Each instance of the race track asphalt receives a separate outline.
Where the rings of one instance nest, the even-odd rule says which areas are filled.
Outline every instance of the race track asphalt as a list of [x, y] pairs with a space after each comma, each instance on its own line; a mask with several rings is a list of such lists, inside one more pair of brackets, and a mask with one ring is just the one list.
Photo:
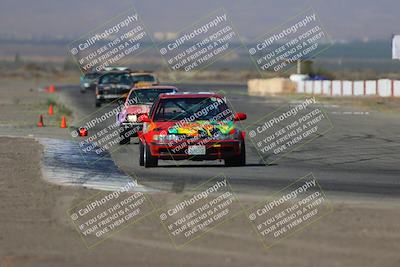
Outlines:
[[[241, 193], [266, 195], [270, 192], [278, 191], [303, 176], [312, 172], [327, 195], [379, 197], [400, 197], [400, 122], [398, 114], [383, 113], [375, 111], [368, 111], [336, 105], [321, 104], [332, 122], [333, 129], [298, 149], [271, 165], [266, 166], [260, 158], [253, 145], [247, 139], [247, 165], [243, 167], [224, 167], [223, 162], [213, 161], [199, 162], [179, 161], [177, 167], [174, 161], [160, 161], [159, 167], [146, 169], [138, 164], [139, 146], [133, 142], [128, 145], [119, 146], [111, 152], [112, 157], [119, 168], [126, 173], [136, 176], [142, 184], [159, 189], [180, 192], [194, 187], [221, 173], [228, 177], [234, 191]], [[245, 85], [213, 84], [178, 84], [177, 87], [182, 91], [224, 91], [235, 111], [245, 112], [248, 117], [243, 123], [244, 128], [288, 102], [296, 103], [294, 98], [274, 97], [255, 97], [247, 96]], [[94, 105], [94, 92], [90, 91], [80, 95], [78, 86], [63, 86], [60, 92], [73, 104], [70, 108], [82, 118], [97, 111]], [[102, 107], [102, 113], [112, 109], [113, 105]], [[113, 118], [105, 123], [110, 124], [114, 122]]]

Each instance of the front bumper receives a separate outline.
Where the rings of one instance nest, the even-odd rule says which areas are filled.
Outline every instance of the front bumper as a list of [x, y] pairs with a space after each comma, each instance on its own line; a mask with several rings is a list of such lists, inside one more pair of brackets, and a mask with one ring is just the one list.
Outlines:
[[99, 94], [95, 96], [97, 97], [96, 98], [100, 100], [113, 100], [125, 97], [125, 94]]
[[[152, 155], [160, 159], [171, 160], [208, 160], [223, 159], [231, 157], [240, 155], [242, 147], [241, 146], [242, 142], [239, 140], [217, 140], [213, 141], [209, 141], [205, 144], [201, 144], [199, 141], [195, 142], [175, 142], [171, 145], [172, 144], [161, 144], [153, 142], [149, 144], [150, 151]], [[206, 145], [206, 151], [205, 155], [189, 155], [187, 151], [188, 147], [192, 145]]]
[[125, 89], [114, 88], [106, 90], [104, 89], [98, 89], [96, 93], [96, 98], [99, 100], [113, 100], [127, 97], [130, 91], [130, 89]]

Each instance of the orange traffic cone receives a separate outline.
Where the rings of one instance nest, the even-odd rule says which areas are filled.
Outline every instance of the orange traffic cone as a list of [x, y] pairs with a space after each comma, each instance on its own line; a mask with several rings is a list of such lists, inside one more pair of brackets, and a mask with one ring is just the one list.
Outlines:
[[39, 118], [39, 122], [37, 123], [37, 127], [43, 127], [44, 126], [43, 119], [43, 115], [40, 115]]
[[65, 116], [62, 116], [62, 118], [60, 128], [67, 128], [66, 120]]
[[49, 93], [54, 93], [55, 91], [55, 86], [54, 85], [50, 85], [49, 87], [49, 91], [48, 89]]
[[51, 117], [54, 113], [53, 108], [53, 104], [50, 104], [48, 109], [48, 113]]

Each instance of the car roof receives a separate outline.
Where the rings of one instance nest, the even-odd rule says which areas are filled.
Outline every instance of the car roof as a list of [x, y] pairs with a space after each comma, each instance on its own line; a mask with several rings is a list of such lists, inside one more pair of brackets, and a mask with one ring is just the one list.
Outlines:
[[103, 70], [106, 71], [129, 71], [131, 70], [127, 67], [115, 66], [112, 66], [108, 67], [104, 67]]
[[102, 72], [103, 74], [102, 76], [110, 74], [130, 74], [130, 71], [124, 70], [111, 70], [113, 71], [108, 71]]
[[111, 74], [129, 74], [130, 76], [147, 75], [152, 76], [156, 78], [154, 74], [150, 73], [143, 73], [133, 72], [130, 70], [114, 70], [110, 71], [102, 72], [100, 77]]
[[99, 71], [90, 71], [82, 74], [85, 75], [98, 74], [102, 74], [105, 72]]
[[151, 85], [147, 86], [141, 87], [136, 87], [132, 88], [132, 90], [149, 89], [173, 89], [178, 90], [175, 86], [163, 85]]
[[130, 74], [133, 76], [138, 75], [143, 75], [156, 76], [152, 73], [146, 72], [132, 72], [131, 70]]
[[178, 98], [203, 98], [216, 97], [221, 98], [221, 95], [211, 92], [202, 92], [198, 93], [188, 92], [182, 92], [184, 93], [166, 94], [161, 94], [159, 97], [159, 99], [163, 99]]

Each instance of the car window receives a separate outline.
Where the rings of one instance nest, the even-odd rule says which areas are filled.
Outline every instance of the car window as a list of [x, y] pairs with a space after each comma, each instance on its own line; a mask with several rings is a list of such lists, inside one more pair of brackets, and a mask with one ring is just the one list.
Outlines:
[[154, 117], [154, 121], [173, 121], [186, 120], [190, 121], [201, 120], [227, 120], [232, 113], [229, 109], [224, 100], [220, 98], [210, 97], [205, 98], [180, 98], [162, 99], [157, 107]]
[[157, 99], [160, 94], [165, 93], [169, 93], [176, 92], [176, 90], [171, 88], [160, 88], [158, 89], [145, 89], [133, 90], [132, 92], [129, 96], [129, 104], [141, 104], [152, 103]]
[[108, 83], [117, 84], [133, 85], [132, 79], [130, 75], [126, 73], [109, 73], [111, 74], [106, 74], [100, 77], [99, 82], [99, 84], [110, 84]]
[[132, 79], [134, 83], [143, 82], [148, 82], [155, 83], [156, 81], [155, 77], [153, 75], [145, 74], [143, 75], [136, 75], [132, 76]]
[[96, 79], [96, 78], [100, 76], [100, 74], [96, 73], [89, 73], [85, 75], [84, 78], [88, 80]]

